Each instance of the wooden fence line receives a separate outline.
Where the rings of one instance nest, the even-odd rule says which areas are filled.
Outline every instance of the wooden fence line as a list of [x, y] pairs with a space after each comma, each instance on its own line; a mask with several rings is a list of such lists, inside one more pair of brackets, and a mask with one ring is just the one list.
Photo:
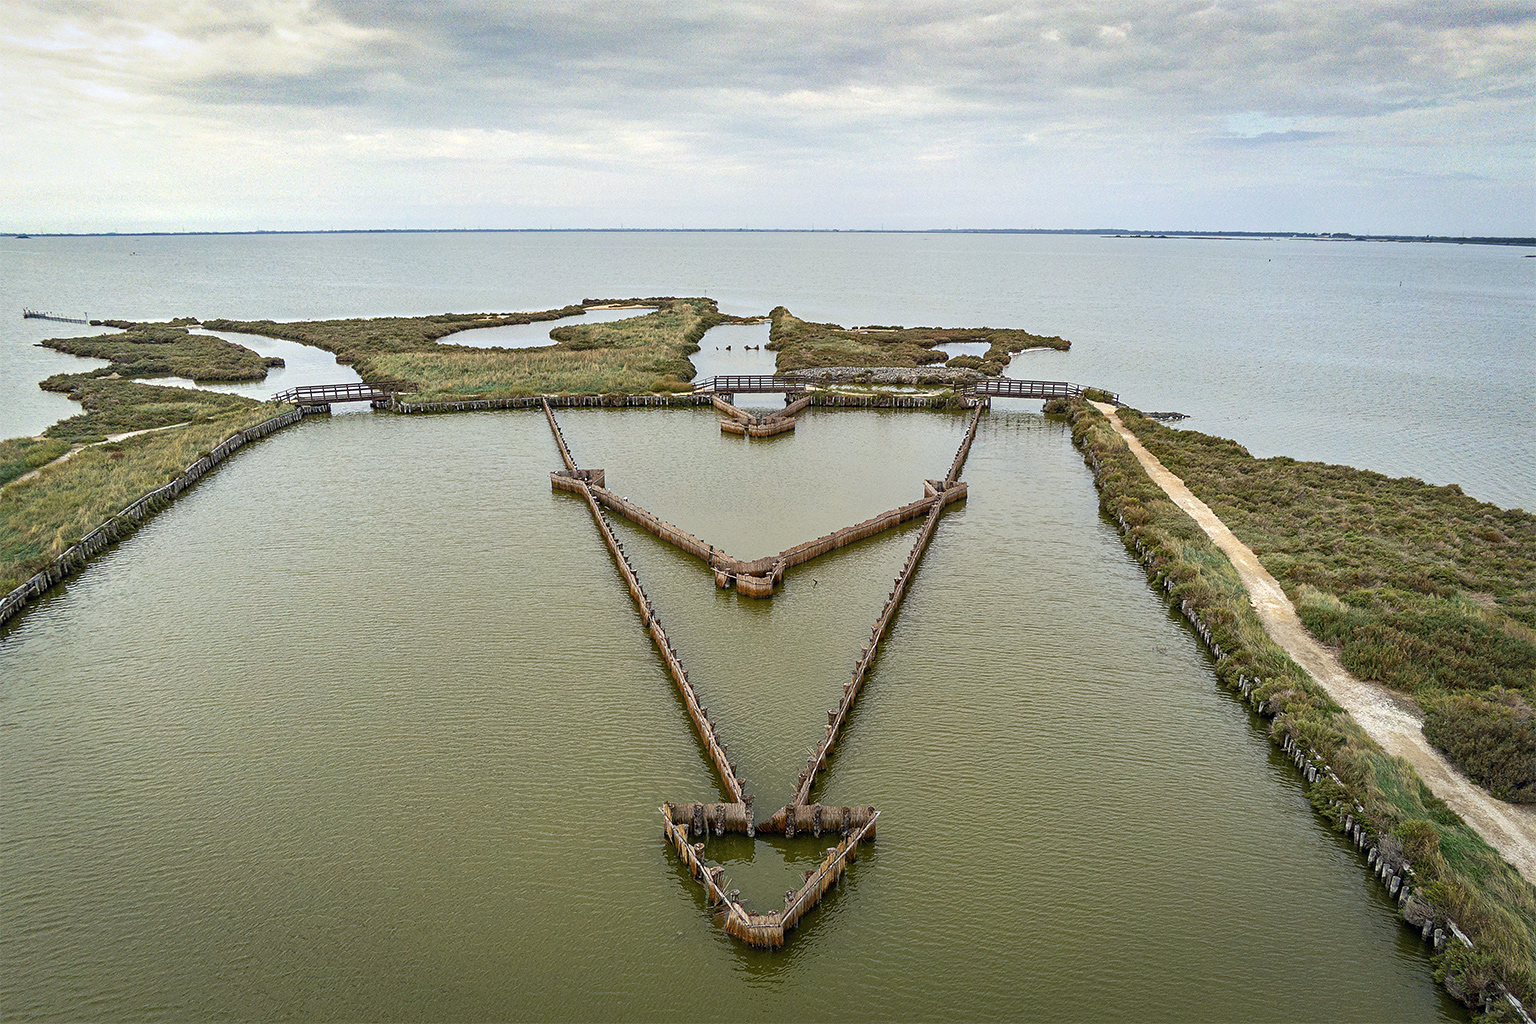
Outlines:
[[690, 407], [707, 406], [711, 404], [709, 395], [681, 394], [677, 395], [623, 394], [601, 395], [569, 395], [525, 396], [491, 399], [446, 400], [430, 402], [405, 402], [397, 398], [389, 404], [390, 411], [407, 414], [523, 409], [538, 409], [544, 401], [556, 408]]
[[[586, 480], [572, 458], [569, 471], [550, 474], [553, 487], [575, 492], [583, 497], [604, 542], [613, 558], [640, 613], [643, 624], [662, 656], [668, 671], [679, 691], [698, 735], [732, 801], [746, 804], [746, 813], [750, 819], [752, 801], [728, 756], [728, 746], [721, 740], [705, 706], [701, 704], [685, 670], [627, 554], [605, 517], [594, 492], [597, 488]], [[548, 418], [552, 430], [559, 439], [558, 425], [551, 413]]]
[[948, 473], [944, 479], [946, 484], [951, 484], [958, 480], [975, 437], [983, 407], [978, 406], [972, 414], [965, 436], [953, 460]]
[[934, 498], [923, 527], [895, 581], [880, 615], [874, 624], [870, 641], [863, 649], [844, 688], [837, 708], [830, 710], [822, 739], [799, 776], [797, 789], [790, 805], [806, 805], [817, 775], [824, 768], [831, 749], [837, 740], [861, 690], [867, 674], [923, 555], [930, 543], [947, 502], [944, 495], [957, 490], [963, 497], [965, 485], [952, 479], [960, 470], [971, 445], [982, 410], [977, 408], [951, 467], [950, 475], [942, 484], [943, 491]]

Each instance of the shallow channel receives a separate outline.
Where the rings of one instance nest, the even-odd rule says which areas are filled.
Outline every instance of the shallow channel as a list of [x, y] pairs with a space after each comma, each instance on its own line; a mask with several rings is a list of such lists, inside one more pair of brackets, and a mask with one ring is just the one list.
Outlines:
[[[821, 790], [827, 800], [882, 807], [879, 842], [777, 954], [745, 949], [716, 929], [660, 836], [659, 803], [714, 795], [717, 786], [582, 503], [548, 487], [557, 455], [540, 414], [318, 417], [250, 447], [111, 553], [0, 632], [0, 977], [0, 1017], [85, 1019], [1019, 1018], [1146, 1020], [1461, 1019], [1433, 984], [1426, 959], [1346, 846], [1313, 819], [1295, 775], [1215, 682], [1192, 637], [1170, 617], [1099, 513], [1091, 481], [1062, 426], [1025, 413], [986, 417], [965, 473], [971, 499], [946, 515]], [[910, 499], [946, 466], [964, 421], [958, 416], [817, 409], [791, 435], [745, 444], [703, 410], [561, 413], [576, 459], [606, 469], [611, 487], [742, 556], [771, 551]], [[701, 565], [628, 529], [624, 540], [765, 809], [794, 776], [910, 542], [910, 534], [873, 540], [792, 571], [778, 597], [753, 604], [716, 591]], [[712, 849], [759, 908], [828, 841]]]

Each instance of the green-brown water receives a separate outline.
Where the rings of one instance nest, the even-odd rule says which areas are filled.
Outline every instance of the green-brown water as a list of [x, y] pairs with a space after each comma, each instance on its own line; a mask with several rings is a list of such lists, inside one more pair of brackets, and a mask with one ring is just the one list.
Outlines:
[[[748, 950], [721, 934], [660, 837], [658, 804], [719, 793], [676, 697], [581, 503], [547, 485], [558, 456], [538, 413], [310, 420], [250, 448], [0, 637], [0, 1017], [194, 1020], [290, 1017], [363, 1019], [646, 1018], [1455, 1019], [1420, 950], [1346, 846], [1318, 825], [1291, 770], [1215, 683], [1192, 637], [1171, 618], [1097, 511], [1092, 483], [1063, 428], [1033, 415], [992, 413], [965, 468], [971, 499], [946, 515], [820, 791], [827, 801], [882, 807], [879, 843], [776, 954]], [[815, 412], [789, 436], [753, 443], [721, 435], [710, 413], [581, 411], [560, 417], [579, 462], [607, 468], [609, 486], [735, 554], [753, 558], [912, 499], [947, 466], [964, 421], [925, 413]], [[795, 569], [771, 603], [717, 592], [705, 567], [621, 524], [625, 542], [764, 812], [783, 801], [913, 538], [909, 528]], [[761, 909], [773, 904], [826, 842], [716, 844], [735, 882]]]

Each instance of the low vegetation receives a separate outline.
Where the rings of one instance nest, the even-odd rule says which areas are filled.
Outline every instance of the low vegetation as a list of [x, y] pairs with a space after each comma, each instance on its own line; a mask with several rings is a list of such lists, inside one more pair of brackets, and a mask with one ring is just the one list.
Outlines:
[[440, 337], [474, 328], [550, 320], [582, 312], [582, 305], [535, 313], [499, 315], [459, 315], [288, 323], [208, 321], [209, 328], [274, 336], [310, 344], [334, 352], [341, 362], [351, 363], [365, 380], [400, 382], [414, 389], [413, 401], [558, 393], [668, 392], [689, 390], [695, 368], [687, 357], [698, 350], [698, 340], [713, 325], [741, 320], [719, 313], [714, 300], [702, 298], [659, 298], [634, 301], [658, 306], [655, 312], [614, 322], [562, 326], [551, 331], [555, 345], [529, 349], [481, 348], [439, 344]]
[[[74, 355], [107, 360], [110, 365], [90, 372], [84, 376], [132, 378], [176, 376], [202, 383], [215, 382], [260, 381], [266, 377], [269, 368], [283, 365], [282, 358], [261, 356], [246, 347], [207, 334], [192, 334], [177, 322], [168, 324], [128, 324], [122, 333], [87, 337], [56, 338], [41, 342], [43, 346]], [[42, 385], [49, 390], [69, 390], [68, 381], [80, 375], [70, 374], [51, 378]]]
[[300, 342], [334, 353], [340, 363], [354, 366], [365, 379], [375, 379], [365, 370], [371, 357], [387, 353], [401, 353], [440, 350], [438, 339], [466, 330], [543, 322], [582, 314], [585, 310], [579, 304], [558, 309], [518, 313], [445, 314], [419, 317], [385, 317], [293, 322], [212, 320], [203, 323], [207, 329], [259, 335]]
[[[847, 328], [834, 324], [803, 321], [781, 306], [770, 312], [770, 349], [778, 353], [776, 366], [779, 372], [827, 366], [883, 366], [914, 367], [937, 362], [998, 376], [1014, 354], [1029, 348], [1046, 347], [1066, 351], [1071, 343], [1059, 337], [1043, 337], [1021, 330], [981, 328], [973, 329], [908, 328], [887, 325]], [[945, 344], [985, 343], [990, 346], [984, 357], [957, 356], [950, 360], [939, 348]]]
[[1536, 515], [1476, 501], [1454, 486], [1441, 487], [1352, 468], [1280, 458], [1256, 459], [1234, 441], [1167, 427], [1128, 411], [1121, 420], [1253, 549], [1291, 597], [1305, 626], [1323, 641], [1339, 648], [1341, 662], [1354, 674], [1409, 694], [1425, 711], [1425, 735], [1472, 778], [1503, 799], [1528, 803], [1536, 801]]
[[20, 437], [0, 441], [0, 486], [50, 462], [67, 452], [71, 446], [69, 442], [59, 439], [44, 437]]
[[[195, 420], [175, 429], [144, 434], [117, 442], [86, 447], [68, 461], [42, 469], [37, 477], [8, 484], [0, 495], [0, 593], [6, 593], [26, 580], [95, 527], [151, 489], [173, 480], [189, 465], [228, 436], [263, 421], [286, 408], [221, 394], [234, 401], [216, 406], [203, 406]], [[14, 450], [15, 441], [0, 442], [0, 458]], [[119, 383], [123, 387], [159, 391], [181, 390]]]
[[258, 404], [249, 399], [217, 392], [143, 384], [126, 380], [103, 378], [84, 374], [50, 378], [44, 386], [63, 391], [83, 406], [84, 412], [54, 424], [45, 431], [44, 437], [50, 440], [72, 443], [88, 443], [100, 441], [111, 435], [187, 423], [202, 423], [216, 420]]
[[[1223, 684], [1235, 688], [1242, 677], [1261, 681], [1253, 697], [1263, 703], [1273, 737], [1288, 734], [1323, 756], [1341, 781], [1322, 777], [1308, 788], [1312, 805], [1338, 829], [1347, 813], [1364, 823], [1378, 846], [1411, 865], [1412, 883], [1441, 919], [1452, 918], [1475, 943], [1470, 949], [1452, 941], [1437, 957], [1437, 976], [1471, 1005], [1502, 983], [1529, 1005], [1536, 994], [1536, 891], [1467, 825], [1429, 791], [1408, 762], [1385, 753], [1265, 632], [1230, 561], [1148, 476], [1103, 415], [1083, 400], [1056, 400], [1046, 410], [1069, 416], [1075, 442], [1098, 463], [1097, 479], [1102, 509], [1125, 522], [1127, 544], [1141, 544], [1149, 573], [1158, 581], [1167, 581], [1173, 602], [1190, 602], [1225, 653], [1214, 668]], [[1144, 435], [1146, 421], [1130, 415]]]

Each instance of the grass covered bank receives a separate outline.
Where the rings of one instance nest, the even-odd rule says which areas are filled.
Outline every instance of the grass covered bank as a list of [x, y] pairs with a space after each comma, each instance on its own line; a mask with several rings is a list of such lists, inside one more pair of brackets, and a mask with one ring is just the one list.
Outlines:
[[686, 391], [695, 369], [687, 357], [698, 350], [698, 340], [711, 326], [742, 320], [719, 312], [714, 300], [704, 298], [652, 298], [627, 302], [657, 307], [653, 313], [613, 322], [562, 326], [552, 332], [556, 345], [527, 349], [507, 349], [438, 344], [441, 337], [477, 328], [537, 322], [580, 314], [587, 305], [602, 305], [598, 301], [535, 313], [477, 314], [286, 323], [215, 320], [206, 322], [210, 329], [245, 332], [294, 340], [332, 351], [341, 362], [352, 364], [364, 379], [402, 382], [415, 389], [414, 401], [562, 393], [587, 394]]
[[[769, 349], [778, 353], [776, 366], [779, 372], [828, 366], [876, 366], [913, 367], [937, 363], [999, 375], [1015, 353], [1031, 348], [1044, 347], [1067, 351], [1071, 343], [1059, 337], [1043, 337], [1021, 330], [981, 328], [976, 329], [908, 328], [896, 326], [873, 326], [848, 329], [836, 324], [803, 321], [781, 306], [772, 310]], [[990, 346], [984, 357], [959, 356], [949, 359], [938, 348], [947, 343], [985, 343]]]
[[[0, 594], [6, 593], [39, 571], [88, 532], [145, 493], [172, 480], [190, 464], [232, 434], [256, 425], [289, 408], [233, 396], [107, 381], [114, 393], [110, 411], [91, 411], [54, 425], [44, 440], [21, 438], [0, 442], [0, 481], [6, 484], [0, 492]], [[98, 441], [103, 434], [175, 424], [182, 426], [83, 448], [67, 461], [46, 467], [45, 463], [69, 450], [71, 441]], [[37, 478], [14, 480], [23, 472], [43, 466]], [[171, 401], [159, 401], [163, 392], [172, 392]]]
[[46, 439], [71, 443], [95, 443], [111, 435], [181, 424], [211, 421], [257, 404], [244, 397], [216, 392], [143, 384], [126, 380], [103, 379], [86, 375], [76, 375], [63, 382], [56, 390], [64, 390], [70, 398], [81, 403], [84, 412], [51, 425], [43, 434]]
[[1046, 410], [1069, 417], [1075, 442], [1094, 466], [1102, 509], [1124, 525], [1125, 538], [1152, 577], [1176, 604], [1187, 604], [1205, 624], [1221, 653], [1214, 670], [1223, 684], [1238, 690], [1247, 679], [1249, 698], [1267, 719], [1272, 740], [1316, 752], [1337, 778], [1322, 774], [1307, 792], [1316, 811], [1342, 832], [1347, 820], [1360, 822], [1381, 857], [1409, 880], [1413, 895], [1402, 904], [1411, 921], [1430, 915], [1439, 925], [1453, 919], [1474, 943], [1469, 947], [1452, 940], [1436, 956], [1436, 973], [1451, 992], [1472, 1006], [1503, 985], [1529, 1005], [1536, 996], [1536, 890], [1426, 787], [1408, 762], [1388, 755], [1267, 635], [1231, 562], [1149, 476], [1107, 420], [1086, 401], [1055, 401]]
[[1218, 514], [1284, 587], [1308, 631], [1340, 651], [1340, 660], [1351, 673], [1410, 695], [1424, 710], [1424, 734], [1470, 777], [1503, 800], [1536, 803], [1536, 515], [1479, 502], [1454, 487], [1439, 487], [1353, 468], [1281, 458], [1256, 459], [1235, 442], [1191, 431], [1173, 430], [1128, 410], [1120, 418], [1147, 448]]

